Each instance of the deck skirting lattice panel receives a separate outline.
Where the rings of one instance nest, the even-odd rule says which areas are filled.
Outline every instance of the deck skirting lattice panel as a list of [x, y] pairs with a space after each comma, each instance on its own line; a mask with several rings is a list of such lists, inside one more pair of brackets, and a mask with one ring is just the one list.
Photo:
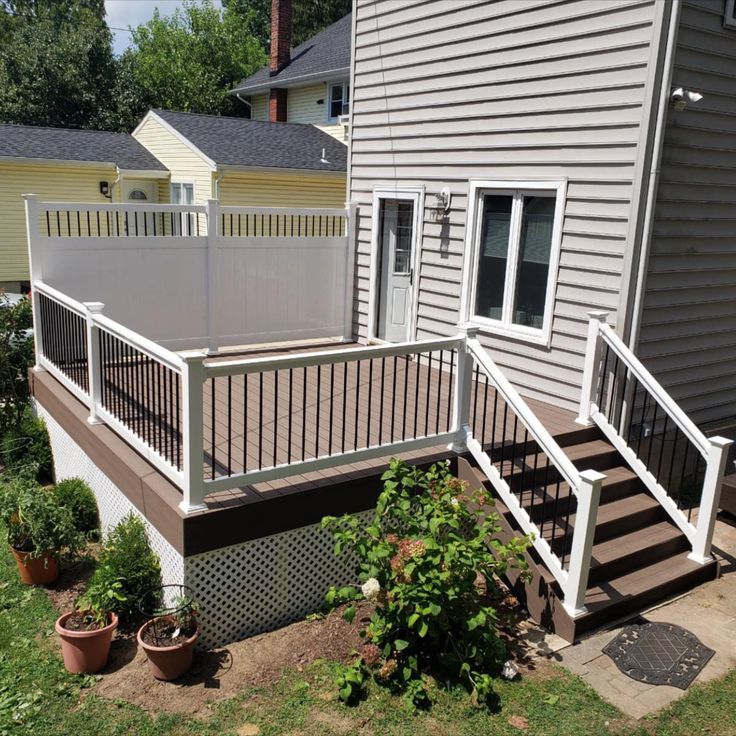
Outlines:
[[[219, 646], [283, 626], [318, 611], [330, 586], [342, 586], [358, 582], [355, 573], [355, 560], [348, 556], [337, 558], [333, 553], [333, 536], [318, 523], [184, 558], [186, 584], [194, 591], [201, 609], [203, 642], [207, 646]], [[358, 513], [358, 518], [367, 524], [374, 511]]]
[[163, 584], [184, 584], [184, 559], [145, 516], [133, 505], [125, 495], [95, 464], [89, 456], [39, 402], [35, 401], [35, 409], [38, 416], [45, 422], [50, 438], [57, 482], [72, 477], [79, 477], [86, 481], [94, 492], [97, 501], [103, 533], [107, 534], [119, 521], [132, 512], [144, 521], [151, 546], [160, 559]]

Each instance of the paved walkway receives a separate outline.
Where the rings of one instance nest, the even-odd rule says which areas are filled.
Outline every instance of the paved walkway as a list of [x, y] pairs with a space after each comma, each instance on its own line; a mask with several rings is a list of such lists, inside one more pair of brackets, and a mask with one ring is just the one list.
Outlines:
[[[717, 580], [707, 583], [674, 600], [643, 612], [647, 620], [677, 624], [689, 630], [716, 653], [693, 682], [705, 682], [722, 677], [731, 669], [736, 667], [736, 524], [719, 521], [716, 528], [714, 548], [722, 563], [722, 577]], [[675, 687], [650, 685], [633, 680], [619, 671], [611, 659], [601, 651], [621, 630], [623, 624], [591, 636], [572, 646], [567, 646], [549, 655], [555, 661], [579, 675], [603, 697], [630, 717], [638, 719], [663, 708], [688, 692]]]

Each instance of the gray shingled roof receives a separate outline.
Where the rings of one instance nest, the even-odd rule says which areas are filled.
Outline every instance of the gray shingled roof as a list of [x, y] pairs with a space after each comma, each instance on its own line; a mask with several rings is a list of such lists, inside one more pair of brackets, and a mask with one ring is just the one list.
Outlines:
[[233, 91], [242, 94], [249, 94], [255, 91], [273, 86], [286, 86], [297, 83], [303, 78], [321, 75], [328, 76], [332, 73], [347, 72], [350, 66], [351, 44], [351, 19], [353, 15], [349, 14], [291, 51], [291, 62], [276, 75], [271, 76], [268, 67], [264, 67], [240, 83]]
[[[232, 117], [154, 110], [153, 112], [170, 125], [205, 155], [219, 165], [334, 171], [345, 171], [347, 163], [347, 146], [312, 125], [305, 124], [264, 122]], [[328, 163], [320, 162], [324, 148]]]
[[54, 160], [111, 163], [128, 170], [154, 170], [167, 171], [166, 167], [145, 148], [129, 134], [89, 130], [51, 128], [6, 124], [1, 124], [0, 129], [0, 157], [7, 157]]

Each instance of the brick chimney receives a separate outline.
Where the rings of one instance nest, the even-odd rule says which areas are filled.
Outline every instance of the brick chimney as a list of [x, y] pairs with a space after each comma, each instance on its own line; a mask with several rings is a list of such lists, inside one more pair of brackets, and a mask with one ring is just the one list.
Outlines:
[[[291, 40], [292, 32], [292, 0], [272, 0], [271, 15], [271, 41], [269, 70], [272, 76], [282, 70], [290, 61]], [[287, 90], [282, 88], [271, 88], [269, 94], [269, 121], [274, 122], [287, 122]]]
[[292, 32], [292, 0], [272, 0], [271, 21], [270, 71], [272, 75], [276, 74], [290, 62], [290, 55]]

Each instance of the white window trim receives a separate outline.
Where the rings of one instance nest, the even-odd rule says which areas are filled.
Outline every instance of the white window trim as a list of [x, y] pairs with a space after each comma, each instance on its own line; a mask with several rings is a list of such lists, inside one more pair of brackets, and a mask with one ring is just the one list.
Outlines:
[[[327, 109], [327, 121], [333, 123], [337, 122], [340, 116], [331, 116], [332, 100], [332, 93], [333, 87], [342, 86], [342, 102], [345, 103], [346, 91], [350, 85], [349, 81], [336, 81], [334, 82], [328, 82]], [[348, 104], [352, 104], [350, 100]]]
[[412, 263], [413, 275], [411, 293], [409, 339], [416, 339], [419, 271], [421, 260], [422, 228], [424, 208], [425, 187], [379, 187], [374, 189], [373, 197], [371, 233], [371, 247], [369, 273], [368, 336], [370, 342], [382, 344], [390, 344], [377, 336], [378, 322], [377, 312], [379, 297], [377, 284], [381, 269], [381, 262], [379, 250], [380, 217], [380, 199], [411, 200], [414, 206], [412, 241]]
[[726, 0], [725, 4], [723, 24], [725, 27], [736, 28], [736, 0]]
[[[470, 180], [464, 249], [464, 264], [460, 314], [465, 321], [478, 327], [482, 332], [520, 340], [549, 347], [551, 342], [552, 324], [567, 187], [567, 179], [550, 180], [525, 180], [519, 181], [497, 180]], [[479, 245], [482, 210], [481, 195], [494, 192], [508, 195], [509, 190], [520, 190], [525, 193], [544, 192], [554, 192], [556, 196], [548, 279], [542, 329], [532, 328], [474, 315], [475, 294], [477, 273], [477, 252]], [[510, 313], [514, 293], [509, 282], [515, 273], [518, 260], [518, 246], [509, 251], [507, 264], [503, 312]], [[519, 223], [512, 223], [512, 232], [518, 231]]]
[[171, 204], [173, 204], [173, 187], [176, 185], [183, 186], [187, 185], [191, 185], [192, 189], [192, 206], [196, 205], [197, 190], [196, 186], [196, 182], [191, 180], [170, 180], [169, 199]]

